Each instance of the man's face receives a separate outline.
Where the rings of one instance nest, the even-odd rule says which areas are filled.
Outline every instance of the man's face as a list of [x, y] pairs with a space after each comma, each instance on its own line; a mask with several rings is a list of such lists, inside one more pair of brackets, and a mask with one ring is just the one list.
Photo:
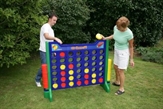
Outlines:
[[57, 21], [57, 17], [53, 16], [53, 17], [49, 19], [49, 22], [51, 26], [55, 25]]

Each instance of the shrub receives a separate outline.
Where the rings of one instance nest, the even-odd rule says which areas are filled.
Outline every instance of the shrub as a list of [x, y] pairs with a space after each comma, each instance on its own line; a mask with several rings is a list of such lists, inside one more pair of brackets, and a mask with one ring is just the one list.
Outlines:
[[163, 36], [162, 32], [163, 28], [163, 14], [162, 7], [163, 1], [157, 0], [99, 0], [101, 1], [88, 0], [87, 3], [90, 8], [94, 12], [91, 12], [91, 17], [89, 21], [87, 23], [87, 27], [93, 39], [97, 32], [100, 32], [106, 36], [112, 34], [113, 32], [113, 25], [114, 27], [116, 21], [120, 16], [124, 16], [128, 17], [131, 22], [130, 28], [133, 32], [134, 33], [135, 45], [136, 48], [141, 46], [146, 47], [150, 46], [154, 46], [157, 42]]
[[151, 47], [153, 48], [147, 47], [149, 48], [140, 47], [136, 49], [138, 50], [136, 51], [140, 54], [138, 55], [141, 55], [142, 60], [152, 62], [163, 64], [163, 48], [159, 48]]
[[1, 0], [0, 3], [0, 25], [1, 23], [0, 30], [1, 31], [0, 38], [0, 67], [4, 65], [8, 66], [13, 65], [26, 63], [26, 59], [30, 57], [30, 53], [34, 50], [38, 49], [39, 41], [38, 42], [39, 34], [39, 30], [41, 23], [42, 25], [43, 18], [40, 14], [39, 16], [40, 11], [39, 6], [40, 3], [39, 0], [34, 0], [36, 1], [31, 2], [20, 0], [6, 0], [5, 2]]
[[89, 33], [85, 33], [84, 34], [83, 29], [86, 24], [86, 22], [89, 18], [89, 15], [90, 11], [86, 4], [85, 5], [85, 0], [47, 0], [46, 4], [43, 9], [44, 12], [47, 13], [50, 11], [51, 11], [55, 10], [59, 18], [56, 25], [54, 27], [56, 37], [62, 38], [60, 39], [65, 43], [86, 43], [90, 42], [90, 38], [91, 38]]

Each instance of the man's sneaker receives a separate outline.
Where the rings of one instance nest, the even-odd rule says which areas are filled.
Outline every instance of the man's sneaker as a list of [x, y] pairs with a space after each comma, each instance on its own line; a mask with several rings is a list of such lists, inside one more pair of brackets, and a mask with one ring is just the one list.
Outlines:
[[39, 87], [41, 87], [41, 83], [40, 82], [36, 82], [36, 86]]

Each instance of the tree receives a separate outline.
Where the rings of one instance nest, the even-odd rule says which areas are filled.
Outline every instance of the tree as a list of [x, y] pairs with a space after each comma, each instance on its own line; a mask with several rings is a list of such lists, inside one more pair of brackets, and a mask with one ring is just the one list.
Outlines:
[[1, 30], [0, 39], [0, 66], [1, 66], [5, 65], [9, 67], [11, 65], [22, 64], [26, 62], [26, 59], [30, 57], [30, 52], [31, 52], [37, 48], [38, 48], [38, 43], [39, 43], [38, 39], [40, 26], [40, 24], [41, 26], [44, 20], [44, 17], [41, 16], [41, 10], [39, 9], [40, 5], [39, 5], [41, 1], [37, 0], [11, 0], [7, 0], [4, 2], [5, 1], [0, 1], [0, 32]]
[[89, 18], [89, 15], [90, 11], [86, 4], [84, 3], [87, 1], [83, 0], [46, 0], [48, 1], [44, 4], [48, 4], [43, 7], [43, 10], [45, 14], [46, 14], [50, 12], [50, 11], [54, 11], [56, 12], [58, 16], [58, 20], [56, 25], [54, 27], [56, 37], [57, 37], [61, 38], [64, 43], [86, 43], [90, 42], [90, 37], [89, 33], [85, 33], [84, 34], [83, 29], [86, 24], [86, 22]]
[[145, 1], [141, 0], [131, 0], [132, 5], [130, 9], [130, 13], [129, 15], [131, 22], [131, 27], [135, 35], [135, 39], [136, 47], [140, 47], [141, 46], [145, 47], [150, 46], [154, 46], [163, 36], [162, 32], [163, 28], [163, 14], [162, 7], [163, 1], [157, 0], [149, 0]]
[[[61, 38], [64, 43], [87, 43], [96, 41], [95, 36], [98, 32], [106, 36], [107, 36], [113, 33], [113, 28], [117, 19], [122, 16], [128, 17], [131, 22], [130, 27], [134, 34], [135, 42], [136, 47], [143, 46], [152, 46], [163, 36], [162, 32], [163, 28], [163, 14], [162, 7], [163, 1], [155, 0], [145, 0], [147, 1], [139, 0], [78, 0], [24, 0], [6, 0], [5, 2], [1, 0], [0, 3], [0, 29], [1, 33], [0, 36], [0, 66], [7, 65], [7, 66], [25, 63], [27, 58], [29, 58], [32, 51], [36, 51], [39, 46], [39, 34], [40, 28], [47, 20], [46, 15], [51, 11], [55, 11], [58, 16], [58, 21], [54, 28], [56, 37]], [[110, 48], [114, 47], [113, 46], [113, 42], [112, 40]]]
[[[99, 0], [101, 1], [88, 0], [87, 3], [91, 10], [93, 10], [91, 13], [91, 18], [88, 20], [86, 28], [88, 29], [91, 34], [92, 38], [93, 39], [96, 33], [99, 32], [105, 35], [105, 36], [109, 35], [113, 33], [113, 28], [115, 24], [117, 19], [122, 16], [124, 16], [128, 17], [132, 24], [128, 27], [130, 27], [134, 34], [135, 43], [136, 47], [143, 46], [152, 46], [157, 43], [158, 40], [163, 36], [162, 32], [163, 28], [163, 14], [162, 7], [163, 1], [155, 0]], [[113, 46], [113, 43], [111, 43], [111, 46]]]

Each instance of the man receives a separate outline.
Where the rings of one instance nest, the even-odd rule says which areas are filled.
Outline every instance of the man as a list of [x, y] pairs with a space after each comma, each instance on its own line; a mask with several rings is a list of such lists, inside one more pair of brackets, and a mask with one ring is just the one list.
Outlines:
[[[46, 64], [46, 47], [45, 43], [46, 41], [51, 42], [55, 41], [54, 40], [61, 44], [62, 44], [62, 42], [59, 38], [55, 37], [54, 32], [52, 28], [52, 26], [54, 26], [56, 24], [57, 20], [57, 15], [54, 13], [50, 13], [48, 16], [48, 22], [44, 24], [41, 28], [40, 33], [40, 46], [39, 48], [40, 52], [41, 64]], [[40, 83], [42, 76], [42, 70], [41, 67], [38, 71], [37, 76], [36, 74], [35, 80], [37, 87], [41, 87], [41, 83]]]

